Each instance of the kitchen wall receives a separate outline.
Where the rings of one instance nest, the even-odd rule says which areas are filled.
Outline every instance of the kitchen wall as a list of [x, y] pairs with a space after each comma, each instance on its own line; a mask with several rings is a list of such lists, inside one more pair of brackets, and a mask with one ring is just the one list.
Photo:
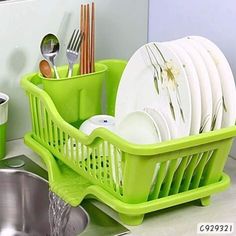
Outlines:
[[[28, 101], [23, 91], [19, 85], [19, 81], [24, 74], [38, 70], [38, 63], [42, 58], [39, 47], [41, 38], [47, 33], [51, 32], [59, 36], [61, 44], [61, 53], [56, 61], [57, 65], [61, 65], [66, 63], [65, 48], [73, 29], [79, 27], [80, 4], [92, 2], [91, 1], [65, 0], [9, 0], [0, 2], [0, 20], [1, 24], [0, 31], [0, 91], [6, 93], [10, 96], [8, 136], [8, 140], [12, 139], [21, 138], [30, 128], [30, 116], [28, 106]], [[148, 0], [131, 1], [119, 0], [96, 0], [96, 59], [109, 58], [119, 58], [128, 59], [136, 49], [147, 41]]]
[[[236, 77], [236, 32], [235, 28], [236, 16], [236, 2], [233, 0], [222, 1], [208, 0], [201, 1], [191, 0], [180, 0], [176, 1], [166, 0], [150, 0], [149, 11], [149, 32], [148, 41], [164, 41], [178, 38], [189, 35], [201, 35], [206, 37], [213, 41], [222, 49], [230, 64], [235, 77]], [[230, 154], [236, 157], [236, 141]]]

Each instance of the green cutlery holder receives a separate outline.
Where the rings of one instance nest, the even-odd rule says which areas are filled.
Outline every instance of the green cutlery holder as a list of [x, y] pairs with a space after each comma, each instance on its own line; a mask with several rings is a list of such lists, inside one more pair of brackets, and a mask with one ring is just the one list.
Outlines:
[[95, 68], [95, 72], [90, 74], [76, 75], [75, 74], [78, 70], [78, 65], [74, 65], [74, 73], [71, 78], [66, 78], [66, 75], [68, 68], [67, 66], [60, 67], [58, 70], [61, 79], [50, 79], [41, 77], [43, 86], [43, 88], [51, 98], [61, 116], [66, 122], [71, 123], [75, 123], [79, 126], [81, 122], [95, 114], [100, 114], [102, 111], [102, 91], [103, 85], [106, 75], [107, 67], [102, 64], [96, 63]]

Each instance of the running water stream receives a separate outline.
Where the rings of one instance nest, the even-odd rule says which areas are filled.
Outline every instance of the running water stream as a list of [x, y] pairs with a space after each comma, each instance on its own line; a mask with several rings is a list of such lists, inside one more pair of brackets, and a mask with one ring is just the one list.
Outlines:
[[50, 201], [49, 208], [49, 216], [50, 230], [51, 232], [50, 236], [64, 236], [68, 220], [69, 220], [70, 213], [71, 207], [68, 203], [65, 202], [53, 192], [49, 191], [49, 203]]

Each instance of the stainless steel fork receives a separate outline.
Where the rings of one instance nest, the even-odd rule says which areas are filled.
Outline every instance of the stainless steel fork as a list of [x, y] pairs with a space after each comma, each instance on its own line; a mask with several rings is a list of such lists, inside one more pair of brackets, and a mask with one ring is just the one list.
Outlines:
[[80, 45], [81, 45], [83, 37], [83, 33], [80, 30], [76, 29], [75, 29], [70, 39], [69, 43], [67, 47], [66, 54], [69, 65], [68, 70], [68, 77], [69, 79], [72, 75], [73, 70], [73, 66], [76, 62], [78, 60], [79, 54]]

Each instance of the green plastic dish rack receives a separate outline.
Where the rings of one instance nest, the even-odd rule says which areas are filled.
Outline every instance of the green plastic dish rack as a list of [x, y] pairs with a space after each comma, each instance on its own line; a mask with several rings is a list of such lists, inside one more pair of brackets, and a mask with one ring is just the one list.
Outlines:
[[[97, 129], [89, 136], [81, 132], [78, 128], [83, 121], [93, 115], [101, 113], [105, 109], [102, 105], [106, 100], [106, 114], [114, 115], [115, 97], [120, 78], [127, 62], [117, 60], [104, 60], [96, 64], [96, 72], [88, 75], [73, 76], [69, 79], [44, 79], [37, 73], [29, 74], [22, 78], [21, 83], [29, 98], [32, 123], [32, 132], [25, 134], [25, 143], [41, 156], [48, 168], [50, 188], [64, 200], [74, 206], [79, 205], [84, 198], [96, 198], [109, 206], [119, 213], [120, 219], [127, 225], [138, 225], [142, 223], [144, 214], [150, 212], [199, 199], [202, 205], [208, 205], [212, 194], [223, 190], [230, 185], [230, 179], [223, 171], [224, 166], [236, 133], [236, 127], [234, 126], [197, 135], [150, 145], [137, 145], [127, 142], [110, 131], [103, 128]], [[59, 68], [60, 77], [65, 76], [67, 66]], [[76, 72], [79, 67], [74, 67]]]

